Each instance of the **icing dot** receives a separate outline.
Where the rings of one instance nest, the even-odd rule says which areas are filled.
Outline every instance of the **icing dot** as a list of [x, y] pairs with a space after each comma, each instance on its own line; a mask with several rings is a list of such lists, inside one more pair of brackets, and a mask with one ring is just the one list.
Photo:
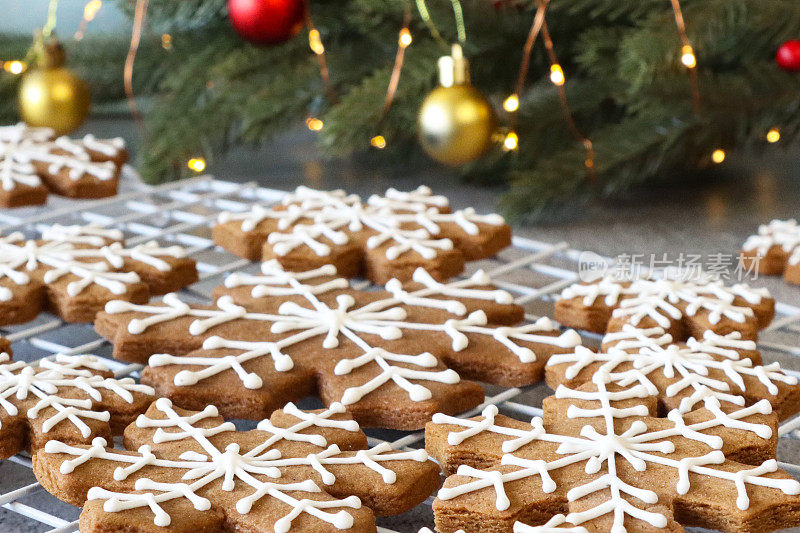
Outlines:
[[428, 400], [433, 396], [430, 390], [420, 385], [414, 385], [408, 389], [410, 400], [418, 402]]
[[175, 363], [175, 357], [169, 354], [152, 354], [148, 360], [148, 365], [154, 367], [170, 365]]
[[347, 511], [342, 510], [336, 513], [333, 523], [336, 528], [341, 529], [348, 529], [352, 527], [354, 523], [354, 519]]
[[354, 366], [354, 361], [347, 359], [345, 359], [340, 361], [335, 365], [334, 370], [335, 375], [344, 375], [348, 374], [353, 370]]
[[202, 511], [206, 511], [211, 509], [211, 504], [210, 500], [201, 497], [195, 500], [194, 505], [195, 509]]
[[178, 386], [187, 386], [196, 384], [198, 380], [195, 373], [187, 370], [180, 370], [174, 377], [174, 384]]
[[347, 388], [342, 395], [341, 402], [345, 405], [350, 405], [360, 400], [361, 396], [361, 392], [356, 388]]
[[213, 336], [206, 339], [203, 343], [203, 349], [216, 349], [223, 348], [225, 344], [224, 340], [218, 336]]
[[158, 409], [162, 411], [164, 411], [171, 408], [172, 406], [172, 401], [167, 398], [160, 398], [156, 400], [155, 404]]
[[263, 381], [257, 374], [251, 373], [244, 378], [243, 383], [245, 388], [252, 389], [257, 389], [263, 387]]
[[294, 367], [294, 363], [291, 357], [287, 356], [278, 357], [275, 361], [275, 369], [279, 372], [285, 372], [290, 370]]
[[248, 514], [252, 508], [252, 500], [245, 498], [238, 500], [236, 504], [236, 509], [238, 513], [243, 514]]

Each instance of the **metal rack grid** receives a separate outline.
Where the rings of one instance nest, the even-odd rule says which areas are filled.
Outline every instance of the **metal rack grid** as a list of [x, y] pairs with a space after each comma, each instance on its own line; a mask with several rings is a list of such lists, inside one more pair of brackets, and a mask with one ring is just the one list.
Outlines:
[[[197, 262], [201, 281], [182, 291], [182, 298], [199, 302], [208, 301], [213, 287], [221, 283], [225, 275], [234, 270], [257, 270], [257, 265], [237, 257], [215, 246], [211, 238], [211, 225], [221, 210], [244, 210], [252, 202], [276, 202], [286, 192], [258, 187], [255, 183], [236, 183], [216, 180], [208, 176], [152, 187], [141, 184], [129, 173], [118, 196], [99, 200], [79, 201], [55, 200], [46, 208], [0, 211], [0, 233], [18, 230], [33, 232], [43, 223], [83, 224], [93, 222], [124, 230], [128, 243], [135, 244], [154, 239], [167, 244], [182, 244]], [[533, 320], [544, 315], [552, 315], [554, 295], [576, 280], [580, 251], [569, 248], [567, 243], [552, 244], [514, 236], [513, 246], [489, 260], [469, 263], [467, 275], [480, 267], [491, 274], [497, 285], [511, 292], [526, 309], [526, 317]], [[32, 475], [30, 456], [21, 454], [0, 463], [0, 505], [14, 514], [5, 518], [19, 524], [19, 530], [65, 533], [76, 531], [79, 509], [60, 502], [45, 492]], [[0, 329], [0, 333], [12, 341], [16, 360], [34, 361], [60, 353], [92, 353], [102, 357], [117, 376], [138, 376], [140, 365], [122, 363], [110, 359], [111, 346], [94, 332], [92, 325], [67, 324], [54, 316], [44, 313], [31, 323]], [[792, 375], [800, 377], [800, 348], [797, 341], [800, 330], [800, 307], [778, 302], [776, 320], [762, 333], [759, 345], [767, 361], [779, 360]], [[524, 388], [504, 388], [486, 385], [486, 403], [463, 416], [473, 416], [489, 403], [496, 404], [505, 414], [525, 418], [541, 415], [541, 399], [550, 393], [548, 387], [542, 383]], [[423, 446], [424, 433], [367, 429], [371, 445], [387, 440], [399, 449]], [[781, 442], [800, 439], [800, 421], [799, 417], [781, 425]], [[411, 527], [401, 516], [396, 519], [379, 519], [380, 533], [394, 533], [397, 527]], [[430, 497], [416, 513], [431, 521]], [[585, 344], [599, 345], [600, 335], [582, 332]], [[781, 461], [781, 466], [796, 476], [800, 476], [800, 465]], [[301, 405], [312, 409], [318, 405]]]

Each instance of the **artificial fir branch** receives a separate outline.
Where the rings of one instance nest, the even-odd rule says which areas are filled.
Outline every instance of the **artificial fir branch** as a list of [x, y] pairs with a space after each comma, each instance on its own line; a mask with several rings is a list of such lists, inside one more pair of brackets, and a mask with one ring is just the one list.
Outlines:
[[[679, 60], [681, 43], [668, 0], [551, 0], [546, 19], [567, 79], [565, 87], [573, 117], [595, 146], [595, 180], [587, 179], [585, 149], [567, 130], [555, 87], [547, 79], [549, 64], [540, 41], [534, 48], [527, 85], [521, 95], [517, 127], [519, 151], [504, 154], [498, 147], [481, 160], [462, 169], [466, 177], [508, 185], [503, 205], [512, 217], [542, 216], [557, 207], [618, 194], [636, 183], [707, 165], [714, 148], [764, 147], [763, 135], [770, 127], [779, 126], [784, 140], [800, 133], [799, 76], [778, 70], [772, 57], [779, 43], [800, 35], [800, 4], [795, 0], [682, 0], [688, 34], [697, 55], [701, 107], [694, 113], [688, 75]], [[418, 16], [410, 22], [414, 43], [407, 49], [403, 72], [391, 109], [383, 116], [384, 99], [405, 11], [411, 4], [378, 0], [311, 0], [311, 13], [324, 42], [338, 104], [327, 100], [305, 32], [279, 46], [256, 48], [236, 37], [227, 20], [224, 0], [150, 0], [149, 35], [145, 35], [134, 78], [138, 94], [157, 96], [147, 115], [147, 133], [141, 153], [142, 173], [152, 182], [186, 175], [185, 160], [201, 153], [210, 158], [235, 142], [259, 144], [310, 116], [322, 118], [324, 126], [318, 137], [323, 154], [339, 158], [370, 149], [369, 138], [381, 133], [389, 144], [380, 155], [395, 166], [417, 150], [415, 119], [421, 100], [436, 83], [435, 62], [447, 49], [432, 37]], [[465, 50], [471, 64], [472, 82], [495, 103], [502, 124], [510, 125], [499, 104], [513, 91], [523, 44], [536, 8], [535, 0], [462, 0], [467, 31]], [[70, 45], [71, 65], [89, 79], [98, 100], [120, 98], [123, 47], [88, 45], [86, 41]], [[431, 15], [445, 41], [455, 39], [452, 9], [448, 0], [427, 0]], [[0, 74], [0, 114], [10, 119], [15, 79]], [[160, 33], [172, 34], [173, 50], [160, 49]]]

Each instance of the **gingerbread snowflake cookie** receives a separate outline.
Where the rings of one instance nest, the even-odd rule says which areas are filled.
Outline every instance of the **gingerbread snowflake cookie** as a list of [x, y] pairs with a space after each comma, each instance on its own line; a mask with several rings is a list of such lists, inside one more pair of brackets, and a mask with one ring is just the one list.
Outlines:
[[800, 387], [796, 378], [783, 372], [778, 363], [763, 364], [755, 342], [742, 339], [738, 331], [722, 335], [707, 330], [700, 339], [690, 338], [685, 342], [677, 342], [660, 327], [640, 329], [626, 323], [620, 332], [607, 333], [603, 340], [603, 352], [596, 353], [585, 347], [577, 347], [574, 353], [554, 355], [548, 361], [546, 376], [548, 384], [554, 389], [564, 385], [574, 388], [591, 381], [594, 374], [599, 371], [608, 373], [612, 382], [625, 386], [635, 383], [646, 384], [650, 391], [658, 396], [660, 412], [675, 411], [684, 413], [706, 405], [712, 412], [718, 403], [726, 410], [732, 410], [764, 400], [768, 400], [779, 419], [784, 419], [800, 411]]
[[52, 360], [44, 359], [33, 365], [23, 362], [13, 362], [7, 341], [0, 339], [0, 458], [6, 458], [26, 449], [36, 452], [47, 440], [58, 439], [72, 444], [89, 443], [96, 437], [102, 437], [110, 440], [113, 434], [120, 434], [125, 426], [145, 410], [153, 398], [153, 389], [148, 386], [137, 384], [130, 378], [115, 379], [112, 374], [96, 357], [88, 355], [56, 355]]
[[49, 192], [73, 198], [101, 198], [116, 194], [120, 171], [128, 156], [122, 138], [98, 139], [91, 135], [87, 135], [80, 139], [72, 139], [66, 136], [56, 137], [54, 132], [47, 128], [33, 128], [21, 123], [15, 125], [0, 127], [0, 207], [14, 207], [44, 203]]
[[227, 212], [221, 214], [213, 232], [215, 243], [235, 254], [252, 260], [276, 258], [286, 269], [299, 271], [308, 270], [327, 264], [335, 265], [340, 276], [351, 277], [361, 274], [380, 285], [394, 278], [404, 281], [410, 279], [417, 268], [422, 267], [437, 280], [447, 280], [463, 271], [465, 261], [490, 257], [511, 244], [511, 230], [500, 215], [478, 215], [472, 208], [451, 212], [446, 198], [432, 194], [429, 188], [422, 187], [408, 193], [390, 189], [382, 196], [372, 196], [365, 202], [359, 197], [340, 190], [322, 192], [300, 186], [295, 192], [286, 196], [279, 205], [267, 207], [258, 204], [246, 211], [237, 213]]
[[128, 247], [123, 245], [123, 232], [94, 225], [80, 226], [52, 225], [42, 230], [40, 239], [29, 239], [17, 232], [0, 237], [0, 325], [22, 323], [34, 318], [44, 309], [50, 310], [68, 322], [90, 322], [109, 300], [120, 299], [145, 304], [152, 294], [162, 294], [179, 289], [196, 281], [198, 276], [194, 260], [187, 257], [180, 246], [164, 247], [153, 241]]
[[668, 277], [627, 280], [610, 275], [589, 283], [577, 283], [565, 288], [555, 306], [555, 318], [562, 324], [599, 333], [619, 331], [626, 323], [638, 328], [661, 327], [679, 341], [691, 336], [702, 338], [705, 331], [712, 331], [721, 335], [738, 331], [744, 339], [756, 339], [759, 330], [767, 326], [774, 316], [775, 303], [766, 289], [756, 289], [743, 284], [725, 286], [721, 281], [672, 278]]
[[772, 220], [769, 224], [760, 226], [757, 234], [749, 237], [744, 243], [740, 252], [740, 259], [745, 266], [765, 275], [783, 275], [786, 281], [795, 284], [800, 284], [800, 226], [794, 218], [789, 220]]
[[329, 266], [304, 272], [286, 272], [275, 260], [263, 264], [263, 276], [232, 275], [216, 292], [216, 304], [208, 306], [190, 305], [169, 294], [160, 304], [140, 305], [119, 301], [110, 302], [97, 318], [96, 330], [114, 344], [114, 356], [122, 360], [148, 363], [142, 379], [183, 408], [199, 408], [209, 402], [218, 406], [225, 417], [262, 418], [288, 401], [316, 394], [328, 405], [341, 401], [362, 425], [402, 429], [421, 428], [437, 410], [457, 414], [481, 403], [484, 389], [464, 377], [509, 386], [526, 385], [541, 380], [548, 356], [569, 351], [581, 343], [576, 331], [561, 332], [549, 318], [519, 325], [524, 313], [508, 292], [496, 289], [483, 271], [465, 279], [442, 284], [420, 268], [409, 285], [393, 279], [382, 292], [356, 291]]
[[422, 502], [440, 483], [438, 469], [424, 450], [394, 451], [387, 443], [368, 449], [366, 436], [338, 403], [319, 411], [301, 411], [291, 404], [260, 423], [257, 430], [240, 432], [211, 406], [201, 411], [184, 411], [163, 398], [153, 403], [150, 408], [125, 430], [126, 452], [111, 448], [103, 437], [94, 439], [90, 445], [77, 445], [51, 439], [34, 457], [34, 473], [48, 491], [63, 500], [83, 507], [79, 527], [84, 532], [177, 531], [325, 532], [329, 531], [376, 532], [375, 516], [399, 514]]
[[500, 415], [494, 406], [487, 407], [480, 416], [465, 420], [437, 414], [426, 429], [426, 448], [449, 476], [433, 504], [437, 530], [442, 533], [496, 531], [681, 531], [684, 524], [731, 532], [764, 531], [800, 525], [800, 484], [779, 468], [775, 459], [776, 419], [767, 400], [726, 412], [713, 401], [702, 408], [686, 413], [672, 410], [667, 418], [656, 418], [657, 400], [644, 382], [622, 387], [614, 383], [609, 372], [599, 370], [590, 381], [577, 388], [559, 387], [555, 395], [544, 400], [544, 419], [534, 418], [529, 424]]

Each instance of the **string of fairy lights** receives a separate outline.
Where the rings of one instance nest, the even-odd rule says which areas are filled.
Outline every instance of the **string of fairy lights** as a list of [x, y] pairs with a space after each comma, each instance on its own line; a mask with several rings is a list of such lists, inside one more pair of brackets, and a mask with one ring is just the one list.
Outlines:
[[[569, 105], [565, 85], [568, 78], [555, 53], [555, 47], [546, 22], [546, 13], [550, 0], [536, 0], [536, 9], [528, 35], [523, 48], [514, 90], [502, 102], [502, 108], [506, 112], [509, 126], [498, 138], [506, 152], [518, 150], [520, 138], [516, 132], [518, 116], [533, 49], [537, 38], [541, 34], [549, 64], [549, 80], [555, 86], [565, 122], [569, 131], [586, 149], [585, 166], [591, 178], [595, 174], [595, 151], [591, 140], [579, 129]], [[387, 147], [387, 141], [380, 130], [394, 100], [400, 82], [407, 49], [414, 42], [411, 30], [412, 15], [411, 2], [415, 5], [418, 14], [433, 38], [446, 48], [450, 47], [433, 21], [425, 0], [409, 0], [397, 38], [397, 48], [376, 133], [370, 140], [370, 147], [381, 150]], [[670, 0], [676, 27], [681, 43], [679, 58], [688, 75], [695, 114], [700, 111], [701, 103], [698, 76], [698, 60], [686, 29], [686, 24], [680, 0]], [[136, 103], [132, 80], [133, 66], [145, 24], [148, 0], [136, 0], [131, 40], [124, 70], [124, 82], [126, 95], [132, 115], [141, 126], [142, 122]], [[307, 10], [308, 48], [316, 56], [324, 89], [331, 104], [335, 104], [338, 100], [331, 78], [321, 33], [315, 26], [309, 10]], [[103, 5], [103, 0], [88, 0], [84, 6], [82, 19], [73, 35], [74, 41], [81, 41], [85, 36], [89, 25], [96, 17]], [[20, 76], [28, 69], [31, 58], [27, 56], [21, 59], [0, 60], [0, 69], [9, 75]], [[451, 0], [458, 41], [462, 43], [466, 41], [466, 31], [461, 0]], [[42, 30], [43, 35], [48, 36], [55, 28], [58, 0], [49, 0], [47, 20]], [[206, 169], [205, 157], [195, 155], [185, 163], [190, 170], [199, 173]], [[309, 130], [319, 133], [324, 127], [324, 122], [319, 117], [307, 116], [305, 123]], [[725, 161], [727, 154], [723, 147], [711, 151], [710, 158], [713, 163], [719, 164]], [[767, 142], [773, 144], [781, 140], [779, 127], [771, 127], [764, 136]], [[160, 36], [162, 48], [167, 51], [172, 50], [173, 38], [168, 32]]]
[[[585, 165], [590, 178], [595, 177], [595, 152], [593, 142], [579, 129], [569, 105], [565, 87], [566, 75], [556, 55], [554, 43], [546, 24], [545, 13], [550, 0], [537, 0], [537, 7], [528, 37], [525, 43], [514, 92], [503, 100], [502, 107], [508, 113], [511, 126], [504, 134], [499, 136], [503, 149], [508, 152], [519, 149], [519, 139], [516, 128], [520, 100], [529, 68], [532, 51], [537, 37], [541, 34], [549, 62], [549, 79], [558, 91], [558, 99], [569, 131], [586, 149]], [[681, 40], [680, 59], [689, 75], [694, 111], [698, 113], [701, 105], [697, 70], [697, 59], [687, 33], [680, 0], [670, 0], [678, 33]], [[380, 123], [390, 107], [401, 76], [405, 50], [413, 41], [410, 29], [410, 10], [407, 10], [399, 35], [397, 52]], [[434, 39], [447, 48], [448, 44], [435, 24], [424, 0], [414, 0], [418, 13]], [[467, 39], [462, 8], [459, 0], [450, 0], [453, 8], [457, 37], [461, 44]], [[318, 31], [309, 24], [309, 48], [321, 58], [326, 53]], [[317, 132], [324, 128], [324, 122], [316, 117], [308, 117], [305, 122], [309, 130]], [[369, 140], [372, 148], [383, 149], [388, 145], [385, 137], [379, 133]], [[778, 127], [771, 127], [764, 136], [768, 143], [777, 143], [781, 137]], [[727, 154], [723, 148], [717, 148], [710, 155], [711, 161], [717, 164], [724, 162]], [[330, 82], [329, 72], [321, 60], [321, 76], [327, 89]]]

